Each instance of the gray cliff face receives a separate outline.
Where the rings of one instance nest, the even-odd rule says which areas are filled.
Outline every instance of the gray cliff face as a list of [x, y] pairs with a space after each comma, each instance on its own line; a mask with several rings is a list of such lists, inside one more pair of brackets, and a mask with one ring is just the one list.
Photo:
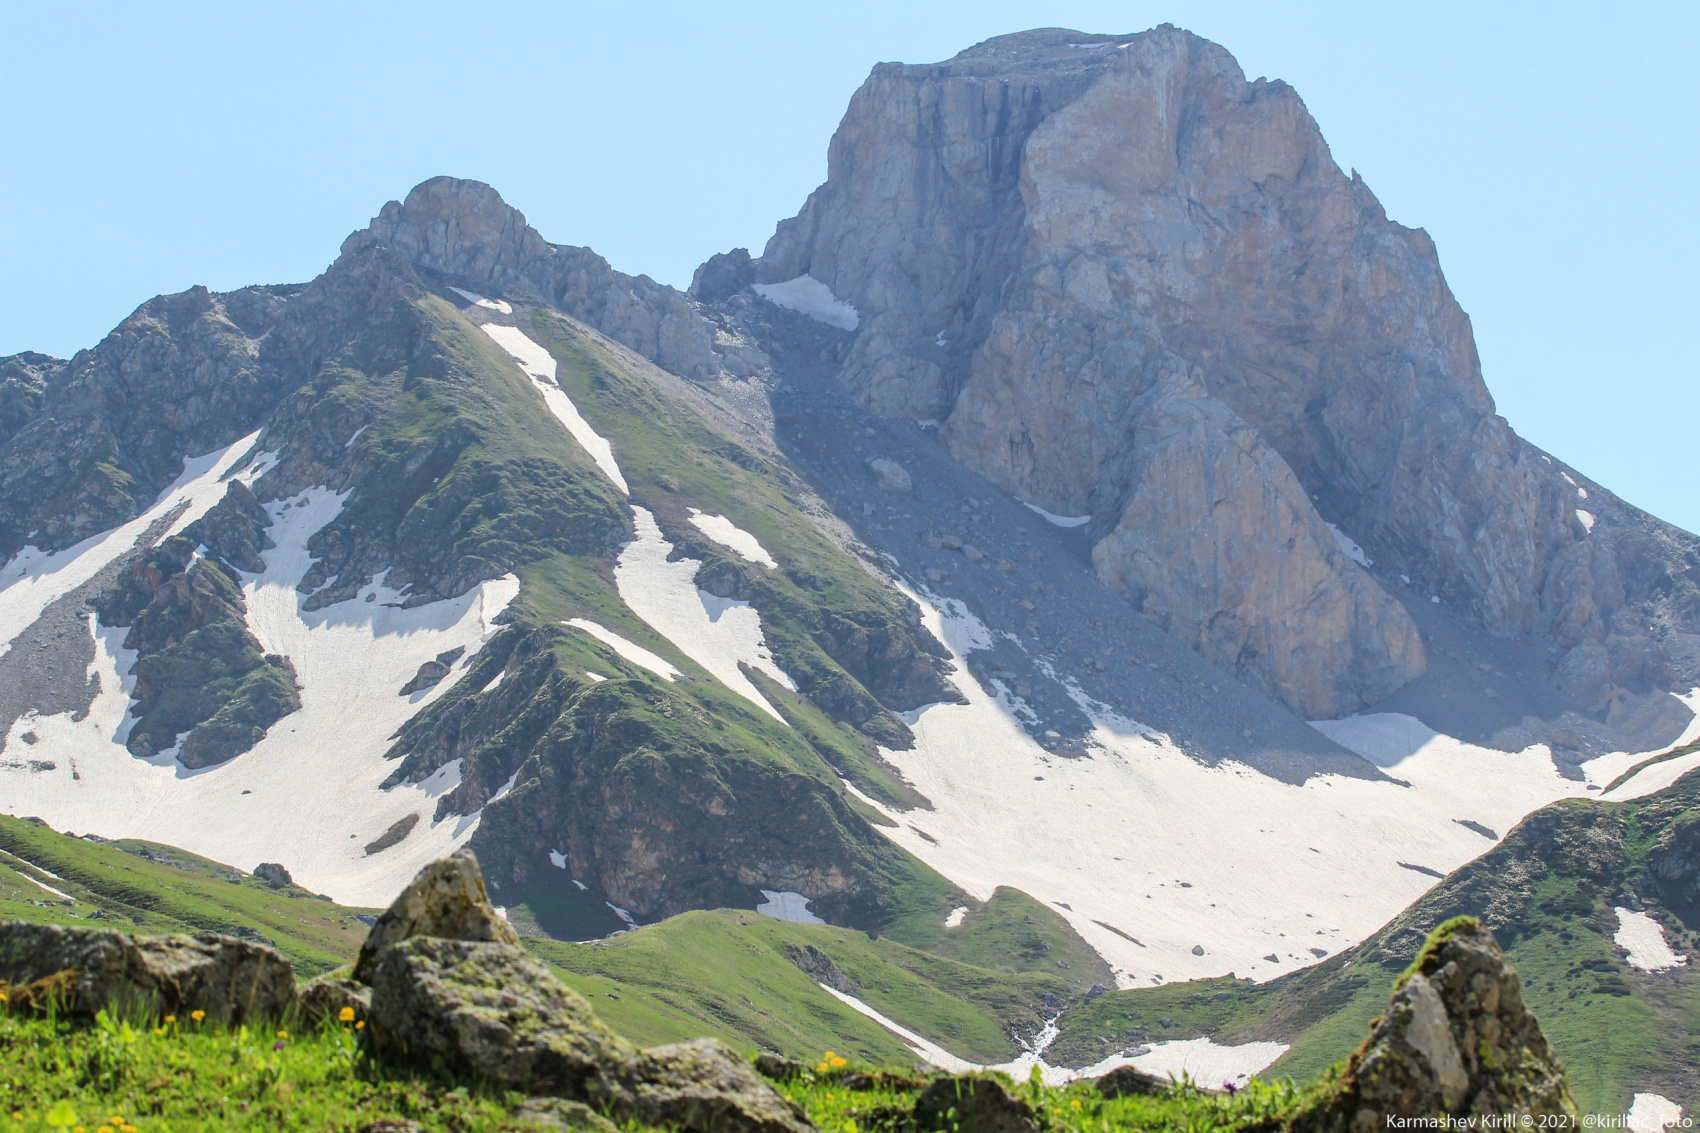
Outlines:
[[885, 414], [941, 419], [952, 455], [1012, 492], [1057, 514], [1093, 514], [1094, 569], [1175, 635], [1309, 715], [1338, 715], [1374, 702], [1425, 671], [1423, 644], [1406, 609], [1339, 549], [1327, 519], [1388, 567], [1502, 635], [1546, 635], [1558, 649], [1557, 683], [1590, 708], [1604, 707], [1623, 685], [1668, 684], [1695, 665], [1697, 542], [1571, 475], [1509, 430], [1484, 386], [1468, 319], [1449, 292], [1427, 234], [1390, 222], [1364, 182], [1339, 170], [1299, 96], [1282, 82], [1248, 82], [1226, 50], [1167, 25], [1135, 36], [1103, 37], [1050, 29], [999, 38], [935, 66], [880, 65], [855, 96], [829, 151], [829, 179], [772, 239], [755, 271], [767, 283], [810, 273], [862, 314], [843, 377], [864, 403]]

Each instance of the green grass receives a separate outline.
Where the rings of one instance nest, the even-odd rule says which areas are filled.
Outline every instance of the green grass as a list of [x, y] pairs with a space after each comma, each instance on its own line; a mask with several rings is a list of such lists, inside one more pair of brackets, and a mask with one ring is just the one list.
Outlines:
[[[355, 955], [367, 930], [355, 914], [376, 911], [345, 908], [294, 887], [276, 889], [251, 876], [237, 876], [229, 867], [168, 846], [134, 840], [98, 844], [24, 819], [0, 815], [0, 919], [69, 924], [144, 934], [215, 932], [236, 935], [248, 930], [272, 941], [303, 978], [340, 966]], [[49, 891], [48, 886], [69, 896], [69, 902]]]
[[886, 1016], [967, 1060], [994, 1063], [1009, 1061], [1020, 1052], [1010, 1032], [1031, 1036], [1073, 993], [1067, 981], [1045, 972], [998, 972], [914, 949], [893, 939], [830, 926], [782, 922], [757, 914], [724, 909], [688, 913], [605, 942], [579, 945], [529, 938], [525, 944], [595, 1003], [613, 1027], [649, 1041], [673, 1040], [710, 1032], [745, 1050], [764, 1048], [807, 1059], [830, 1047], [875, 1062], [908, 1065], [916, 1058], [892, 1033], [827, 993], [789, 958], [791, 951], [813, 948], [826, 955], [855, 989], [853, 994]]
[[[90, 1023], [0, 1013], [0, 1121], [18, 1133], [197, 1133], [232, 1130], [295, 1131], [351, 1130], [377, 1120], [410, 1121], [433, 1133], [492, 1133], [529, 1128], [511, 1116], [524, 1096], [447, 1075], [378, 1064], [362, 1055], [354, 1033], [336, 1024], [300, 1033], [277, 1025], [230, 1030], [205, 1024], [99, 1021]], [[1057, 1133], [1109, 1133], [1121, 1130], [1198, 1131], [1267, 1128], [1298, 1096], [1289, 1088], [1256, 1083], [1233, 1098], [1210, 1094], [1182, 1084], [1158, 1096], [1105, 1100], [1089, 1084], [1057, 1088], [1005, 1082], [1012, 1093], [1033, 1108], [1042, 1128]], [[809, 1119], [825, 1133], [857, 1133], [866, 1128], [915, 1133], [909, 1113], [926, 1079], [816, 1052], [803, 1072], [776, 1087], [802, 1106]], [[642, 1133], [644, 1126], [623, 1122], [625, 1133]]]

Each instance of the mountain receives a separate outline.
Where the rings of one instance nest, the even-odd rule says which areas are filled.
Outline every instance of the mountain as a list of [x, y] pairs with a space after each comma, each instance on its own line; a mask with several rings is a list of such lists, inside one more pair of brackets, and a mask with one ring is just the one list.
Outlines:
[[[1224, 49], [1168, 26], [1125, 37], [1042, 30], [991, 40], [936, 66], [879, 65], [854, 98], [830, 149], [828, 180], [755, 258], [738, 248], [705, 262], [687, 293], [616, 271], [591, 250], [550, 243], [488, 184], [441, 176], [390, 202], [311, 283], [157, 297], [70, 361], [25, 353], [0, 363], [0, 800], [58, 830], [163, 845], [246, 869], [279, 863], [307, 890], [359, 908], [385, 904], [423, 863], [470, 844], [511, 923], [575, 963], [655, 969], [651, 943], [572, 951], [572, 944], [652, 922], [677, 951], [723, 949], [721, 908], [789, 920], [768, 950], [869, 936], [845, 965], [928, 966], [927, 992], [886, 971], [877, 1000], [940, 1049], [1013, 1057], [1039, 1041], [1032, 1022], [1230, 975], [1277, 991], [1321, 976], [1543, 806], [1636, 807], [1693, 767], [1700, 642], [1700, 544], [1519, 439], [1493, 411], [1470, 335], [1426, 235], [1390, 222], [1362, 180], [1339, 171], [1294, 91], [1244, 77]], [[1310, 1041], [1273, 1026], [1259, 1048], [1186, 1047], [1248, 1074]], [[1090, 1053], [1069, 1021], [1056, 1057]], [[725, 1017], [675, 995], [677, 1018]], [[952, 1016], [967, 980], [985, 994]], [[768, 1033], [731, 1006], [750, 1041]]]

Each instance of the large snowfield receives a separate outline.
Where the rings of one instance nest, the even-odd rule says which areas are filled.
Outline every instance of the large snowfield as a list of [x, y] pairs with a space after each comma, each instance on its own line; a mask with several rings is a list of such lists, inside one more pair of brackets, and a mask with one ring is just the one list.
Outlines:
[[[267, 506], [274, 520], [263, 573], [242, 576], [250, 626], [266, 651], [287, 655], [299, 677], [303, 707], [274, 725], [254, 749], [220, 765], [191, 772], [166, 753], [142, 760], [126, 751], [134, 653], [121, 647], [128, 630], [92, 625], [100, 690], [86, 718], [26, 715], [13, 724], [7, 748], [23, 751], [22, 733], [34, 732], [31, 761], [54, 763], [53, 771], [36, 771], [18, 760], [0, 767], [0, 796], [8, 813], [38, 816], [59, 830], [160, 841], [249, 870], [262, 861], [282, 862], [300, 885], [350, 905], [386, 905], [419, 867], [463, 844], [477, 824], [476, 815], [432, 823], [437, 797], [459, 784], [457, 763], [421, 783], [378, 789], [395, 764], [382, 758], [396, 729], [454, 680], [406, 697], [398, 693], [423, 662], [458, 646], [473, 654], [493, 631], [492, 621], [519, 591], [514, 576], [484, 583], [460, 598], [402, 610], [397, 592], [373, 583], [352, 599], [308, 614], [295, 587], [310, 565], [306, 540], [339, 513], [344, 499], [324, 488]], [[225, 493], [224, 475], [251, 448], [253, 437], [188, 463], [185, 474], [148, 513], [111, 533], [61, 553], [54, 587], [38, 581], [22, 593], [0, 592], [13, 636], [39, 613], [65, 580], [86, 579], [133, 544], [135, 535], [186, 497], [192, 504], [172, 529], [192, 521]], [[412, 812], [424, 819], [402, 843], [369, 857], [363, 846]], [[251, 481], [266, 465], [263, 459], [240, 473]]]
[[[1372, 714], [1313, 725], [1390, 776], [1381, 781], [1324, 775], [1293, 786], [1231, 761], [1211, 768], [1185, 754], [1166, 737], [1072, 691], [1095, 724], [1086, 758], [1053, 754], [1029, 737], [1016, 722], [1024, 706], [996, 679], [989, 694], [959, 666], [954, 681], [969, 703], [932, 705], [910, 715], [918, 743], [912, 750], [883, 752], [934, 806], [900, 813], [867, 798], [898, 823], [881, 831], [983, 901], [1000, 885], [1014, 886], [1051, 905], [1113, 965], [1119, 987], [1134, 987], [1231, 973], [1263, 982], [1305, 966], [1364, 939], [1452, 871], [1496, 844], [1465, 822], [1503, 835], [1524, 816], [1553, 800], [1597, 794], [1603, 781], [1645, 757], [1606, 757], [1585, 782], [1561, 778], [1544, 745], [1506, 754], [1435, 733], [1408, 715]], [[991, 643], [991, 633], [962, 603], [923, 591], [916, 595], [927, 623], [958, 659]], [[1658, 789], [1668, 778], [1659, 763], [1610, 794], [1615, 800]]]

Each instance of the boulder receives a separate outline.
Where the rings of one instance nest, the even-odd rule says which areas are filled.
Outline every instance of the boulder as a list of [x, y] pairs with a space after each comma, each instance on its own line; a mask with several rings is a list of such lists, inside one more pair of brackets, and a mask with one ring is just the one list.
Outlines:
[[597, 1018], [589, 1005], [520, 948], [509, 943], [412, 936], [378, 950], [372, 963], [372, 1006], [368, 1033], [376, 1049], [400, 1061], [446, 1064], [503, 1087], [585, 1103], [617, 1117], [711, 1133], [800, 1133], [811, 1128], [796, 1107], [786, 1102], [739, 1056], [717, 1040], [703, 1040], [640, 1051], [616, 1035]]
[[1578, 1112], [1561, 1065], [1521, 998], [1519, 981], [1490, 932], [1475, 918], [1461, 917], [1438, 926], [1396, 988], [1387, 1011], [1377, 1020], [1368, 1039], [1350, 1058], [1332, 1090], [1294, 1116], [1290, 1124], [1299, 1133], [1386, 1129], [1394, 1117], [1443, 1116], [1561, 1118], [1571, 1127], [1578, 1126]]
[[583, 1103], [552, 1097], [529, 1098], [515, 1110], [513, 1116], [521, 1128], [547, 1130], [583, 1130], [592, 1133], [616, 1133], [617, 1128], [612, 1122]]
[[908, 493], [913, 489], [913, 483], [910, 474], [897, 461], [882, 457], [870, 460], [867, 465], [869, 471], [875, 478], [880, 488], [895, 493]]
[[298, 1000], [301, 1011], [308, 1021], [316, 1023], [325, 1019], [338, 1020], [344, 1007], [352, 1010], [357, 1021], [369, 1018], [371, 994], [370, 988], [355, 981], [351, 976], [352, 966], [344, 966], [313, 979], [299, 989]]
[[270, 947], [219, 935], [148, 937], [76, 927], [7, 922], [0, 925], [0, 981], [23, 986], [61, 973], [67, 999], [61, 1010], [88, 1017], [103, 1009], [133, 1010], [184, 1015], [198, 1008], [218, 1022], [234, 1024], [283, 1016], [297, 1004], [294, 977], [289, 962]]
[[914, 1105], [913, 1115], [917, 1128], [924, 1130], [948, 1130], [952, 1133], [1036, 1133], [1038, 1127], [1032, 1107], [1026, 1102], [1012, 1095], [1004, 1082], [996, 1078], [979, 1076], [956, 1076], [936, 1079], [923, 1090]]
[[1155, 1096], [1167, 1091], [1171, 1083], [1164, 1079], [1145, 1073], [1132, 1066], [1121, 1066], [1096, 1079], [1095, 1084], [1100, 1093], [1108, 1099], [1134, 1095]]
[[379, 953], [387, 947], [414, 936], [440, 937], [448, 940], [494, 942], [518, 946], [518, 935], [490, 903], [477, 861], [471, 850], [463, 850], [425, 866], [373, 925], [359, 953], [351, 978], [360, 983], [373, 984], [373, 966]]
[[293, 884], [292, 877], [287, 869], [280, 863], [261, 863], [253, 869], [253, 875], [265, 881], [273, 888], [281, 888]]

